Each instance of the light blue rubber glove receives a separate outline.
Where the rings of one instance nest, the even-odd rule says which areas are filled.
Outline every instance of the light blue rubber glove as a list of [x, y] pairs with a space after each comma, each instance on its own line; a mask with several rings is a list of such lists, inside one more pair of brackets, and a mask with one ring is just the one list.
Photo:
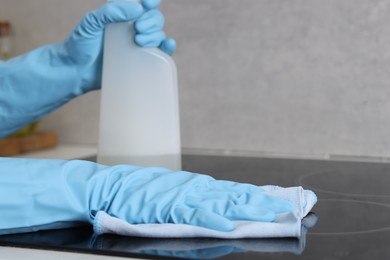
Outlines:
[[103, 211], [113, 216], [132, 224], [169, 223], [189, 224], [222, 231], [231, 231], [233, 227], [232, 220], [244, 220], [270, 222], [275, 219], [276, 214], [289, 211], [294, 209], [291, 203], [282, 199], [268, 195], [258, 194], [263, 190], [257, 186], [226, 181], [218, 181], [209, 176], [182, 171], [178, 172], [173, 172], [163, 168], [146, 168], [124, 165], [113, 166], [109, 167], [86, 161], [71, 161], [5, 158], [0, 158], [0, 233], [12, 233], [69, 227], [82, 223], [93, 223], [95, 214], [99, 211]]
[[[175, 41], [171, 39], [166, 39], [163, 31], [164, 19], [163, 15], [156, 9], [160, 3], [160, 0], [143, 0], [141, 4], [121, 0], [109, 2], [98, 9], [85, 15], [81, 22], [63, 43], [44, 46], [28, 53], [5, 62], [0, 62], [0, 139], [10, 134], [24, 126], [39, 119], [72, 99], [89, 91], [99, 89], [101, 84], [102, 55], [104, 27], [109, 23], [130, 21], [136, 19], [135, 24], [136, 31], [135, 42], [139, 45], [145, 47], [157, 47], [169, 54], [174, 53], [176, 46]], [[129, 41], [132, 40], [129, 33]]]

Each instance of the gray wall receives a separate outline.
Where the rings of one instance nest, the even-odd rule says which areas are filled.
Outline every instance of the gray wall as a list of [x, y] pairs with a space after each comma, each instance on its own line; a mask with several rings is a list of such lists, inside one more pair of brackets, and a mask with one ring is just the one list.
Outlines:
[[[183, 147], [188, 148], [258, 152], [299, 156], [324, 156], [335, 155], [381, 157], [390, 157], [390, 0], [178, 0], [165, 0], [162, 9], [166, 14], [168, 34], [178, 40], [179, 48], [175, 57], [179, 72], [181, 118]], [[76, 0], [0, 0], [0, 18], [9, 18], [15, 25], [15, 53], [20, 53], [45, 43], [61, 41], [74, 26], [86, 11], [94, 8], [105, 1], [99, 0], [80, 1]], [[43, 127], [58, 131], [64, 143], [97, 143], [99, 96], [97, 91], [73, 101], [47, 118]]]

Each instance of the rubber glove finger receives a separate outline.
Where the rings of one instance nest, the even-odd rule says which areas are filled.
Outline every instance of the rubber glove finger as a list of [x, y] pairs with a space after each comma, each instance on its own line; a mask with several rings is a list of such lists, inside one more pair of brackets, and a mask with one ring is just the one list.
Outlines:
[[203, 199], [217, 199], [230, 200], [237, 201], [241, 195], [246, 194], [259, 194], [263, 190], [257, 186], [250, 184], [240, 183], [229, 181], [212, 180], [200, 193], [198, 190], [189, 196], [197, 197]]
[[265, 222], [271, 222], [275, 220], [276, 216], [275, 212], [261, 206], [243, 205], [236, 205], [233, 201], [221, 200], [216, 199], [212, 200], [207, 199], [205, 200], [200, 200], [195, 198], [189, 198], [186, 204], [190, 207], [205, 210], [209, 212], [213, 212], [230, 220], [247, 220]]
[[[218, 190], [216, 191], [208, 191], [189, 195], [186, 201], [187, 205], [198, 208], [203, 208], [202, 204], [203, 205], [208, 205], [212, 200], [219, 204], [223, 207], [227, 207], [231, 204], [236, 205], [248, 205], [254, 207], [262, 207], [272, 211], [278, 214], [290, 211], [294, 209], [294, 204], [287, 200], [270, 195], [265, 194], [253, 193], [248, 193], [238, 194], [233, 192], [227, 191], [222, 191]], [[207, 208], [210, 210], [213, 208]]]
[[225, 215], [226, 211], [230, 208], [235, 207], [236, 205], [233, 201], [224, 199], [211, 199], [207, 198], [207, 199], [192, 197], [188, 197], [185, 202], [186, 205], [191, 208], [195, 208], [205, 210], [209, 212], [212, 212], [222, 216]]
[[239, 199], [241, 195], [237, 193], [228, 191], [216, 190], [217, 191], [210, 190], [212, 191], [204, 191], [198, 192], [200, 191], [195, 191], [191, 193], [187, 194], [188, 198], [196, 199], [201, 201], [214, 200], [221, 200], [233, 202], [238, 200]]
[[101, 33], [105, 26], [110, 23], [123, 22], [134, 20], [142, 14], [143, 10], [142, 6], [139, 4], [134, 2], [120, 1], [113, 1], [107, 3], [103, 5], [98, 9], [87, 14], [84, 17], [80, 23], [79, 29], [79, 33], [83, 34], [87, 33], [88, 34]]
[[199, 196], [191, 196], [187, 197], [185, 202], [187, 206], [193, 208], [197, 208], [207, 210], [224, 216], [229, 209], [239, 206], [249, 206], [255, 208], [261, 208], [266, 209], [273, 212], [277, 214], [291, 211], [295, 209], [294, 205], [290, 202], [286, 200], [271, 196], [267, 195], [256, 194], [246, 195], [242, 196], [237, 199], [230, 199], [227, 197], [215, 196], [219, 199], [214, 198], [214, 199], [207, 195], [203, 197]]
[[274, 196], [265, 194], [247, 193], [246, 194], [242, 194], [238, 199], [233, 202], [238, 205], [243, 205], [260, 206], [268, 209], [276, 213], [282, 213], [290, 211], [294, 209], [295, 208], [294, 204], [287, 200]]
[[135, 23], [135, 28], [137, 32], [137, 33], [144, 34], [149, 34], [155, 32], [162, 31], [165, 22], [164, 17], [160, 11], [156, 10], [152, 10], [145, 13], [138, 18]]
[[267, 222], [273, 222], [276, 218], [276, 214], [272, 211], [265, 208], [259, 207], [255, 207], [247, 205], [238, 205], [240, 206], [231, 207], [227, 209], [224, 215], [224, 217], [228, 218], [230, 220], [250, 221]]
[[260, 187], [252, 184], [241, 183], [237, 182], [221, 180], [213, 180], [215, 181], [210, 181], [209, 186], [210, 189], [219, 190], [229, 191], [239, 193], [239, 194], [251, 192], [254, 193], [263, 191]]
[[150, 10], [150, 9], [154, 9], [158, 7], [160, 5], [161, 1], [162, 0], [142, 0], [141, 2], [144, 8]]
[[158, 32], [157, 32], [149, 34], [137, 34], [135, 37], [135, 41], [139, 46], [144, 47], [150, 48], [159, 47], [165, 38], [165, 33], [161, 31], [160, 31]]
[[176, 49], [176, 41], [173, 39], [170, 38], [168, 39], [163, 40], [159, 47], [160, 49], [169, 55], [171, 55], [171, 56], [175, 53]]
[[178, 208], [174, 210], [174, 214], [172, 218], [173, 223], [180, 224], [188, 224], [215, 230], [225, 232], [231, 232], [234, 228], [234, 224], [230, 220], [210, 211], [205, 210], [201, 209], [185, 208]]

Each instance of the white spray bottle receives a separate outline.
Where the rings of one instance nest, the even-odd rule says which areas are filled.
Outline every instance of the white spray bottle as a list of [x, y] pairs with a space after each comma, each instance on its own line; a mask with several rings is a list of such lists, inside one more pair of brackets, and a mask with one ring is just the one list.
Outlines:
[[155, 48], [141, 48], [134, 43], [131, 37], [134, 33], [133, 23], [116, 23], [107, 26], [105, 32], [101, 100], [98, 163], [109, 165], [123, 164], [166, 167], [172, 170], [181, 170], [181, 151], [178, 100], [177, 75], [175, 63], [170, 56]]

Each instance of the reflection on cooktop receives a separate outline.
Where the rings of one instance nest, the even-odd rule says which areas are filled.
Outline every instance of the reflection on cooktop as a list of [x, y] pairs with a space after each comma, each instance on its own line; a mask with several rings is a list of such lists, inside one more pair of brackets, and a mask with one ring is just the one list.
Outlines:
[[[32, 247], [37, 245], [49, 249], [58, 249], [85, 252], [89, 252], [121, 256], [121, 255], [138, 257], [147, 255], [147, 258], [154, 256], [159, 258], [164, 257], [172, 258], [199, 259], [213, 259], [228, 255], [233, 253], [238, 254], [247, 252], [268, 253], [289, 253], [298, 255], [303, 252], [305, 245], [305, 236], [307, 231], [307, 227], [303, 227], [302, 237], [299, 239], [294, 238], [274, 239], [241, 239], [237, 240], [207, 239], [202, 238], [196, 239], [155, 239], [128, 237], [107, 234], [99, 236], [94, 235], [93, 230], [89, 227], [81, 227], [83, 228], [42, 231], [31, 233], [7, 235], [0, 236], [0, 244], [5, 245], [14, 245]], [[304, 223], [312, 223], [316, 220], [308, 220]], [[307, 218], [316, 218], [312, 215]]]
[[305, 244], [305, 238], [297, 239], [293, 238], [277, 239], [248, 239], [234, 240], [212, 239], [167, 239], [163, 240], [159, 239], [131, 238], [125, 237], [118, 241], [117, 236], [105, 235], [97, 238], [96, 243], [98, 250], [112, 250], [120, 252], [138, 253], [143, 254], [170, 257], [192, 259], [213, 259], [235, 253], [239, 254], [248, 252], [267, 253], [290, 253], [299, 255], [303, 252]]

